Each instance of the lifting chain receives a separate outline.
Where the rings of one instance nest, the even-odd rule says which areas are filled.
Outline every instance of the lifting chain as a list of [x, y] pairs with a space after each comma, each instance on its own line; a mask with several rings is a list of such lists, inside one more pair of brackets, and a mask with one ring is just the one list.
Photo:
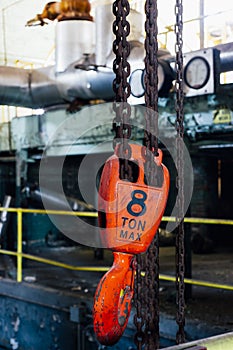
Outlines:
[[145, 341], [145, 334], [144, 330], [145, 322], [145, 308], [143, 307], [144, 303], [144, 295], [145, 289], [142, 287], [144, 286], [143, 279], [141, 272], [143, 271], [143, 267], [142, 254], [138, 254], [136, 257], [137, 266], [136, 269], [135, 290], [134, 291], [134, 302], [136, 310], [136, 312], [134, 316], [134, 323], [136, 327], [136, 333], [134, 339], [134, 341], [137, 346], [137, 350], [142, 350], [142, 347]]
[[[113, 126], [115, 133], [113, 144], [114, 149], [119, 142], [120, 168], [120, 178], [132, 181], [132, 168], [129, 162], [131, 151], [129, 140], [131, 136], [131, 128], [130, 123], [131, 109], [126, 99], [130, 96], [130, 86], [128, 79], [130, 72], [130, 66], [127, 60], [130, 52], [130, 46], [126, 39], [130, 31], [130, 27], [127, 19], [130, 9], [128, 0], [116, 0], [113, 4], [113, 13], [116, 18], [113, 24], [113, 31], [116, 37], [113, 44], [113, 50], [116, 56], [113, 65], [113, 69], [116, 76], [113, 83], [113, 88], [116, 94], [115, 115]], [[137, 267], [135, 297], [136, 314], [134, 320], [137, 329], [135, 340], [138, 350], [144, 348], [148, 350], [159, 348], [159, 309], [158, 305], [159, 283], [159, 257], [158, 234], [154, 241], [149, 248], [145, 260], [145, 266], [142, 266], [142, 256], [137, 254]], [[177, 344], [185, 341], [184, 331], [184, 232], [182, 219], [184, 210], [183, 185], [183, 82], [182, 70], [183, 68], [182, 47], [182, 0], [176, 0], [176, 24], [175, 28], [176, 38], [176, 69], [177, 73], [176, 86], [176, 110], [177, 118], [176, 122], [177, 136], [177, 165], [178, 169], [177, 186], [181, 194], [178, 199], [178, 218], [180, 222], [177, 236], [176, 266], [177, 270], [177, 321], [179, 328], [177, 335]], [[145, 47], [146, 51], [145, 66], [145, 84], [146, 88], [145, 99], [147, 110], [145, 118], [146, 122], [144, 137], [144, 144], [146, 148], [146, 156], [147, 162], [145, 172], [147, 176], [148, 184], [153, 185], [152, 178], [158, 178], [156, 169], [151, 166], [153, 155], [157, 155], [158, 149], [157, 135], [158, 131], [158, 77], [157, 72], [158, 68], [157, 53], [157, 0], [146, 0], [145, 8], [146, 16], [145, 30], [146, 34]], [[146, 272], [145, 279], [146, 287], [145, 291], [141, 273], [143, 268]]]
[[[113, 4], [113, 13], [115, 16], [115, 20], [113, 24], [113, 31], [116, 37], [113, 43], [113, 51], [115, 54], [115, 59], [113, 63], [113, 70], [115, 74], [115, 78], [113, 82], [113, 88], [116, 96], [115, 113], [115, 117], [113, 121], [113, 129], [115, 133], [113, 144], [114, 149], [120, 140], [121, 153], [120, 156], [125, 159], [120, 160], [120, 175], [121, 179], [126, 179], [130, 181], [133, 175], [132, 172], [132, 168], [128, 161], [131, 155], [131, 150], [128, 142], [131, 136], [131, 130], [129, 122], [131, 111], [127, 99], [130, 94], [130, 85], [127, 80], [130, 73], [130, 67], [127, 61], [130, 51], [130, 47], [126, 37], [129, 35], [130, 27], [127, 19], [130, 9], [129, 4], [127, 0], [116, 0]], [[134, 318], [134, 322], [137, 330], [135, 336], [135, 341], [138, 350], [142, 350], [142, 346], [145, 341], [145, 334], [144, 330], [145, 322], [145, 311], [143, 307], [144, 303], [144, 291], [141, 271], [143, 270], [142, 263], [142, 255], [138, 254], [136, 257], [137, 265], [137, 271], [135, 281], [135, 292], [134, 296], [136, 311]]]
[[178, 326], [178, 330], [176, 336], [176, 340], [177, 344], [184, 343], [185, 341], [185, 334], [184, 330], [185, 322], [185, 307], [184, 284], [184, 223], [183, 219], [184, 215], [184, 162], [183, 144], [184, 128], [183, 122], [184, 120], [183, 103], [184, 99], [183, 88], [183, 56], [182, 52], [183, 44], [182, 38], [183, 26], [183, 17], [182, 19], [183, 11], [182, 0], [176, 0], [175, 12], [176, 16], [175, 35], [176, 33], [176, 107], [176, 124], [177, 136], [176, 140], [177, 158], [177, 167], [178, 173], [176, 186], [178, 190], [177, 203], [178, 207], [177, 220], [179, 223], [176, 238], [176, 283], [177, 295], [176, 299], [177, 307], [177, 314], [176, 319]]
[[116, 38], [113, 43], [113, 50], [115, 57], [113, 64], [113, 70], [115, 74], [115, 78], [113, 82], [113, 89], [115, 93], [116, 99], [114, 107], [115, 113], [115, 117], [113, 121], [113, 130], [115, 131], [115, 135], [113, 143], [113, 148], [115, 148], [118, 142], [120, 144], [119, 148], [120, 168], [120, 178], [131, 181], [133, 176], [131, 167], [128, 160], [130, 159], [132, 151], [129, 144], [129, 140], [131, 136], [131, 126], [130, 124], [131, 108], [126, 99], [130, 96], [131, 90], [128, 80], [130, 73], [130, 65], [127, 59], [130, 53], [130, 45], [127, 39], [130, 32], [130, 25], [127, 20], [130, 10], [130, 6], [128, 0], [116, 0], [113, 4], [113, 13], [115, 16], [115, 20], [113, 23], [113, 32]]
[[[145, 27], [146, 36], [145, 41], [145, 49], [146, 53], [145, 62], [145, 104], [147, 108], [146, 123], [146, 128], [145, 133], [144, 142], [148, 150], [147, 154], [157, 155], [158, 151], [157, 132], [158, 134], [158, 118], [155, 118], [155, 113], [158, 114], [158, 76], [157, 72], [158, 70], [158, 66], [157, 51], [158, 53], [157, 35], [158, 31], [157, 26], [157, 0], [146, 0], [145, 7], [146, 18]], [[152, 110], [152, 113], [149, 111]]]
[[[145, 106], [146, 104], [145, 121], [144, 144], [146, 147], [146, 167], [145, 172], [147, 176], [147, 181], [149, 185], [157, 185], [157, 168], [154, 166], [153, 157], [158, 154], [158, 142], [157, 138], [158, 130], [158, 66], [157, 53], [158, 49], [157, 40], [157, 0], [146, 0], [145, 7], [146, 20], [145, 25], [146, 38], [145, 39], [145, 49], [146, 53], [145, 62]], [[145, 275], [145, 286], [143, 289], [141, 283], [142, 259], [140, 255], [136, 256], [137, 262], [137, 292], [135, 296], [136, 311], [135, 322], [137, 329], [135, 337], [137, 349], [141, 350], [144, 343], [145, 350], [157, 349], [159, 346], [159, 300], [158, 296], [159, 290], [159, 256], [158, 235], [156, 235], [145, 255], [144, 267]], [[141, 309], [145, 303], [145, 310]]]
[[148, 179], [148, 183], [151, 185], [155, 185], [157, 184], [152, 182], [155, 181], [157, 177], [155, 175], [157, 169], [153, 165], [153, 157], [158, 154], [158, 142], [157, 138], [158, 130], [158, 67], [157, 51], [158, 53], [157, 35], [158, 31], [157, 26], [157, 0], [146, 0], [145, 5], [145, 12], [146, 16], [145, 27], [146, 36], [145, 41], [145, 49], [146, 53], [145, 62], [145, 97], [146, 113], [145, 117], [146, 121], [144, 136], [144, 144], [146, 147], [146, 151], [147, 167], [146, 172]]
[[146, 253], [145, 270], [145, 279], [147, 292], [146, 293], [146, 304], [147, 308], [145, 322], [145, 329], [146, 335], [145, 350], [151, 350], [159, 348], [159, 237], [157, 232], [154, 238]]
[[[157, 185], [157, 180], [158, 174], [157, 167], [154, 167], [153, 156], [158, 154], [158, 77], [158, 61], [157, 57], [158, 49], [157, 36], [158, 32], [157, 23], [157, 18], [158, 14], [157, 7], [157, 0], [146, 0], [145, 7], [145, 12], [146, 16], [145, 27], [146, 36], [145, 41], [145, 49], [146, 53], [145, 62], [145, 94], [146, 116], [146, 127], [144, 135], [144, 143], [146, 147], [147, 168], [146, 172], [149, 184], [153, 185]], [[146, 335], [145, 350], [150, 350], [159, 348], [159, 241], [158, 234], [156, 234], [146, 253], [145, 260], [146, 303], [145, 331]]]

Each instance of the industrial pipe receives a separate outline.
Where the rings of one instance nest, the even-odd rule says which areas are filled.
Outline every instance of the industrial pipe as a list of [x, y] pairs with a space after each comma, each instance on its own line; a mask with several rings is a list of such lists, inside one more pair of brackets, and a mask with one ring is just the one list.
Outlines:
[[112, 99], [114, 95], [112, 88], [112, 84], [114, 77], [113, 71], [109, 68], [105, 67], [100, 68], [84, 67], [82, 69], [76, 68], [75, 63], [64, 72], [56, 75], [54, 66], [33, 70], [2, 66], [0, 68], [0, 100], [2, 105], [11, 105], [32, 108], [44, 108], [60, 104], [69, 103], [76, 99], [87, 100], [101, 99], [108, 100]]

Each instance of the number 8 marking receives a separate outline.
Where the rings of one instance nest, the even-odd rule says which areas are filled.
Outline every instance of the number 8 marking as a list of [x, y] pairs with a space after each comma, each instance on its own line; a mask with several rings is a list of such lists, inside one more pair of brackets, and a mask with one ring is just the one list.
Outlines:
[[[132, 200], [128, 203], [127, 207], [127, 211], [133, 216], [137, 217], [143, 215], [146, 211], [146, 206], [145, 202], [147, 198], [147, 194], [144, 191], [140, 190], [134, 190], [131, 194], [131, 196]], [[135, 205], [141, 206], [140, 207], [141, 211], [135, 211], [133, 207]], [[140, 197], [139, 198], [135, 195], [140, 195]]]

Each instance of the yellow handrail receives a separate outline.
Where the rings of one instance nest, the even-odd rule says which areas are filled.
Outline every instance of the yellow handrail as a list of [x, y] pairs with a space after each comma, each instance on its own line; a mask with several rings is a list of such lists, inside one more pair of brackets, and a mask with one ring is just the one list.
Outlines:
[[[77, 212], [73, 211], [53, 210], [32, 209], [18, 208], [8, 208], [0, 207], [0, 211], [15, 212], [16, 214], [19, 210], [23, 213], [43, 214], [58, 215], [78, 216], [83, 217], [98, 217], [98, 213], [96, 212], [81, 212], [77, 211]], [[233, 220], [227, 219], [219, 219], [191, 217], [185, 217], [184, 220], [185, 223], [189, 223], [208, 224], [212, 224], [229, 225], [233, 225]], [[175, 222], [177, 218], [173, 217], [163, 216], [162, 221], [171, 222]]]
[[34, 209], [16, 208], [8, 208], [0, 207], [0, 211], [15, 212], [16, 214], [19, 210], [23, 213], [34, 214], [44, 214], [59, 215], [78, 216], [95, 217], [99, 216], [97, 212], [81, 212], [56, 210], [52, 210]]
[[[40, 257], [29, 254], [24, 253], [20, 253], [20, 254], [22, 258], [26, 258], [31, 260], [59, 267], [65, 268], [70, 270], [79, 271], [99, 272], [104, 272], [108, 271], [110, 267], [104, 267], [88, 266], [90, 267], [84, 266], [77, 266], [64, 263], [60, 262], [50, 259]], [[17, 252], [1, 249], [0, 248], [0, 253], [9, 255], [14, 256], [18, 256], [19, 253]]]
[[[22, 217], [23, 213], [29, 213], [59, 215], [66, 215], [92, 217], [96, 217], [98, 216], [97, 212], [75, 212], [71, 211], [49, 210], [32, 209], [16, 208], [8, 208], [0, 207], [0, 212], [2, 211], [13, 212], [17, 213], [17, 252], [1, 249], [0, 248], [0, 253], [15, 256], [17, 257], [17, 282], [22, 282], [22, 259], [25, 258], [36, 261], [72, 270], [82, 271], [105, 272], [109, 270], [109, 267], [83, 267], [71, 265], [49, 259], [44, 258], [36, 256], [30, 254], [26, 254], [22, 252], [22, 236], [23, 232], [22, 221]], [[198, 218], [184, 218], [184, 222], [195, 223], [210, 224], [214, 224], [233, 225], [233, 220], [220, 219]], [[229, 285], [213, 283], [212, 282], [200, 281], [186, 278], [184, 281], [188, 284], [193, 284], [201, 286], [224, 289], [233, 291], [233, 286]], [[160, 274], [159, 277], [161, 280], [165, 280], [175, 282], [176, 278], [171, 276]], [[175, 222], [176, 218], [174, 217], [167, 217], [165, 216], [161, 219], [164, 221], [168, 221]]]
[[[29, 254], [16, 252], [2, 249], [0, 249], [0, 253], [18, 257], [19, 254], [22, 258], [26, 258], [35, 261], [67, 269], [77, 271], [101, 272], [106, 272], [108, 271], [110, 267], [104, 266], [98, 266], [100, 267], [92, 266], [77, 266], [64, 263], [60, 262], [50, 259], [40, 257]], [[184, 281], [187, 284], [199, 285], [199, 286], [215, 288], [220, 289], [230, 290], [233, 291], [233, 286], [224, 284], [221, 284], [205, 281], [185, 278]], [[171, 276], [164, 274], [160, 274], [159, 276], [160, 280], [174, 282], [176, 281], [176, 277]], [[17, 277], [17, 281], [21, 283], [22, 279], [22, 276], [16, 275], [20, 277], [21, 277], [20, 281]], [[142, 272], [142, 276], [146, 275], [144, 274], [146, 273]]]
[[23, 211], [19, 210], [17, 212], [17, 282], [22, 282], [22, 212]]

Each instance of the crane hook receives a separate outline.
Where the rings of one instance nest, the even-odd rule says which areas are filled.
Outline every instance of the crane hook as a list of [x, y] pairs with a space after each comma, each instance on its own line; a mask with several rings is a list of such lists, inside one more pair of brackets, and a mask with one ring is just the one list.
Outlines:
[[132, 254], [117, 252], [113, 252], [114, 259], [112, 268], [104, 275], [100, 281], [95, 294], [93, 311], [94, 329], [99, 342], [104, 345], [112, 345], [116, 343], [122, 335], [127, 325], [131, 309], [131, 305], [134, 292], [134, 282], [135, 268], [134, 255]]

